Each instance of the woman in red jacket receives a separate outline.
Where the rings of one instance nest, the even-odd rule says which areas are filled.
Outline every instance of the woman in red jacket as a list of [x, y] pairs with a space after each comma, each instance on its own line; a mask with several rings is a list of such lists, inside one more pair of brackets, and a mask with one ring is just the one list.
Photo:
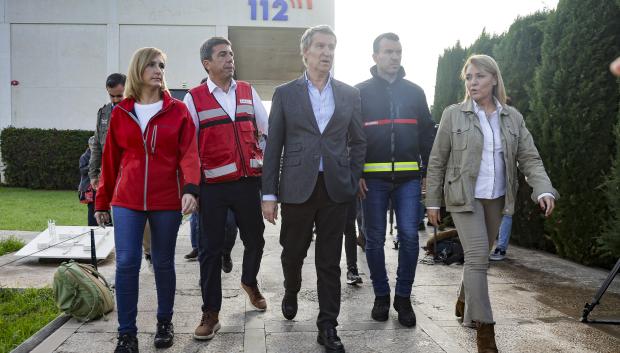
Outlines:
[[119, 328], [118, 344], [115, 353], [137, 353], [138, 349], [136, 320], [137, 312], [139, 272], [141, 263], [142, 238], [147, 219], [151, 228], [151, 253], [157, 291], [157, 329], [154, 341], [155, 347], [170, 347], [173, 342], [174, 331], [171, 321], [173, 310], [176, 281], [174, 258], [176, 239], [181, 219], [181, 212], [187, 214], [196, 210], [200, 175], [195, 126], [186, 107], [182, 102], [171, 97], [166, 87], [164, 76], [166, 56], [158, 48], [141, 48], [134, 54], [129, 69], [125, 91], [126, 98], [117, 105], [112, 112], [102, 160], [102, 170], [96, 200], [96, 218], [99, 225], [110, 223], [110, 204], [114, 219], [116, 255], [116, 294]]

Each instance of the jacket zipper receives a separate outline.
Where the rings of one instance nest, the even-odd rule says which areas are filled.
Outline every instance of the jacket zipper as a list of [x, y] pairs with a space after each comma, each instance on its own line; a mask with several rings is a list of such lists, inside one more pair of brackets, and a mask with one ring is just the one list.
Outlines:
[[179, 199], [181, 199], [181, 193], [180, 184], [179, 175], [179, 171], [177, 168], [176, 173], [176, 179], [177, 183], [178, 195]]
[[388, 85], [387, 90], [390, 106], [390, 118], [391, 122], [390, 127], [390, 152], [392, 168], [391, 169], [391, 177], [392, 181], [395, 181], [395, 155], [394, 157], [395, 149], [395, 137], [394, 120], [395, 116], [394, 111], [394, 103], [392, 97], [392, 92], [390, 87]]

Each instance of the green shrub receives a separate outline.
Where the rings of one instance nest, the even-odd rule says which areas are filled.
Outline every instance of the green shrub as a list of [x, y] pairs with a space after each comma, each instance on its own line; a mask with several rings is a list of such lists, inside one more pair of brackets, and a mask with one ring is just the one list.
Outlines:
[[76, 189], [80, 179], [79, 170], [79, 158], [88, 147], [88, 138], [93, 135], [93, 131], [73, 130], [52, 130], [7, 127], [0, 133], [0, 150], [3, 161], [6, 166], [5, 175], [8, 185], [38, 189]]
[[545, 222], [545, 229], [553, 240], [559, 255], [589, 265], [610, 265], [611, 259], [605, 255], [597, 241], [611, 215], [603, 186], [610, 172], [616, 143], [614, 133], [618, 111], [618, 86], [616, 80], [609, 72], [609, 64], [620, 52], [620, 8], [615, 2], [598, 0], [561, 0], [545, 26], [541, 64], [536, 74], [532, 98], [532, 116], [527, 120], [551, 179], [562, 196], [551, 219]]

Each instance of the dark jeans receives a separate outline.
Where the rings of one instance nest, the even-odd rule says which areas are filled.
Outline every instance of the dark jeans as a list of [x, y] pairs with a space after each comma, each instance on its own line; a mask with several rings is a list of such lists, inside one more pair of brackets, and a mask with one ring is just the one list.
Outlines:
[[[225, 239], [223, 253], [230, 255], [235, 243], [237, 234], [237, 226], [235, 218], [233, 212], [229, 209], [227, 214]], [[193, 249], [198, 249], [198, 237], [200, 233], [199, 220], [200, 217], [198, 212], [194, 212], [190, 217], [190, 235], [191, 245]]]
[[357, 198], [349, 203], [347, 208], [347, 212], [345, 228], [344, 233], [345, 241], [345, 251], [347, 263], [347, 268], [357, 267], [357, 247], [356, 230], [357, 208]]
[[115, 227], [114, 232], [116, 255], [116, 274], [115, 281], [118, 318], [119, 325], [118, 330], [120, 334], [128, 333], [133, 335], [137, 333], [136, 323], [140, 267], [142, 258], [142, 243], [145, 224], [148, 218], [151, 230], [151, 255], [157, 293], [157, 321], [168, 321], [172, 320], [176, 283], [176, 279], [174, 258], [177, 235], [181, 220], [181, 214], [179, 210], [169, 211], [138, 211], [114, 206], [113, 213]]
[[93, 226], [98, 226], [97, 222], [94, 216], [95, 211], [94, 206], [95, 208], [95, 203], [93, 202], [87, 204], [87, 210], [88, 208], [87, 217], [88, 226], [92, 227]]
[[213, 184], [202, 184], [200, 192], [200, 229], [201, 233], [198, 241], [203, 311], [209, 310], [220, 311], [222, 299], [221, 278], [221, 259], [225, 244], [226, 225], [228, 210], [232, 210], [238, 225], [241, 239], [245, 247], [243, 259], [241, 282], [250, 286], [256, 285], [265, 242], [263, 237], [264, 225], [261, 210], [261, 203], [259, 191], [260, 182], [259, 178], [243, 178], [237, 181]]
[[368, 189], [364, 204], [364, 213], [366, 232], [366, 255], [374, 291], [376, 296], [390, 295], [390, 289], [385, 266], [384, 246], [386, 235], [386, 221], [388, 209], [388, 201], [392, 199], [398, 228], [398, 238], [400, 242], [395, 293], [400, 296], [406, 297], [410, 296], [415, 274], [419, 252], [418, 228], [419, 220], [419, 203], [421, 191], [420, 183], [418, 179], [396, 184], [390, 181], [369, 178], [365, 181]]
[[323, 177], [320, 173], [313, 192], [307, 201], [301, 204], [281, 204], [282, 223], [280, 235], [280, 243], [283, 248], [281, 256], [284, 278], [285, 292], [296, 293], [300, 292], [302, 278], [301, 274], [303, 262], [311, 243], [313, 226], [316, 225], [315, 258], [315, 265], [318, 279], [317, 284], [319, 307], [319, 314], [317, 320], [317, 326], [321, 329], [338, 326], [337, 318], [339, 314], [341, 294], [340, 269], [340, 262], [347, 209], [348, 203], [336, 203], [330, 199], [325, 186]]

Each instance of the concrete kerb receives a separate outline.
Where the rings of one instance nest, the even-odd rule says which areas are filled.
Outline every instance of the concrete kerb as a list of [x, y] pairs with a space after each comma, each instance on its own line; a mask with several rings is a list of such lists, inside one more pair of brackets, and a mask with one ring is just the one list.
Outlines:
[[40, 344], [52, 334], [66, 323], [71, 317], [71, 316], [65, 314], [61, 314], [25, 341], [10, 352], [13, 353], [26, 353], [30, 352]]

